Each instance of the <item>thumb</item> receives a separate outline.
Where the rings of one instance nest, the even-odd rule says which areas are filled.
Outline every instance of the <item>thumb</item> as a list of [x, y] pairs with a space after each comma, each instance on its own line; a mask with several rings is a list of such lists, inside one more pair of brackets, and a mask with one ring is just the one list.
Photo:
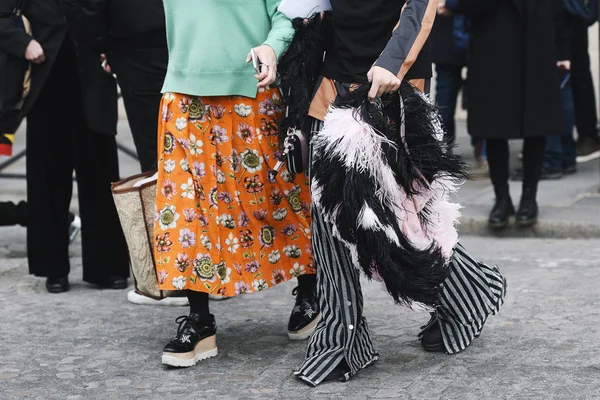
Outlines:
[[249, 52], [247, 56], [245, 61], [247, 62], [245, 63], [249, 63], [251, 60], [252, 59], [251, 52]]
[[373, 69], [370, 69], [367, 74], [368, 81], [371, 82], [373, 81]]

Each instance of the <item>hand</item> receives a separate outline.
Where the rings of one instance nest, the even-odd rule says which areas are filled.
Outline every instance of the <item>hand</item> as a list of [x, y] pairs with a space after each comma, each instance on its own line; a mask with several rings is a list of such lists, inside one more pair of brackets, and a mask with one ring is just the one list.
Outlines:
[[437, 11], [438, 14], [446, 16], [451, 14], [451, 13], [446, 7], [446, 0], [438, 0]]
[[367, 75], [368, 79], [372, 84], [371, 88], [369, 92], [369, 99], [372, 100], [386, 93], [392, 92], [397, 90], [400, 88], [401, 80], [397, 76], [385, 69], [377, 66], [373, 66], [370, 70]]
[[569, 71], [571, 68], [571, 61], [569, 60], [564, 60], [562, 61], [558, 61], [557, 63], [557, 67], [560, 69], [558, 70]]
[[[268, 86], [275, 82], [277, 70], [277, 58], [274, 50], [269, 45], [262, 45], [254, 48], [254, 51], [260, 63], [261, 72], [254, 77], [259, 81], [257, 88], [263, 88]], [[249, 52], [246, 61], [248, 63], [252, 61], [251, 51]]]
[[[320, 13], [320, 17], [321, 21], [322, 21], [324, 17], [325, 11], [321, 11]], [[306, 17], [303, 21], [304, 25], [308, 25], [309, 21], [308, 17], [307, 19]]]
[[45, 54], [43, 49], [39, 43], [35, 40], [31, 40], [28, 45], [25, 51], [25, 58], [29, 61], [36, 64], [40, 64], [45, 62]]
[[107, 58], [105, 54], [102, 54], [100, 55], [101, 65], [105, 72], [112, 74], [112, 70], [109, 64], [108, 63]]

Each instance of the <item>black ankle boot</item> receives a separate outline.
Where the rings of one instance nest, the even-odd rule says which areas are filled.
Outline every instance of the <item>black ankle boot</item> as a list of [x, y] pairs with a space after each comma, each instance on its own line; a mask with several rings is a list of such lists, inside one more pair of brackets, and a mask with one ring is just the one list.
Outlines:
[[528, 187], [523, 188], [523, 192], [520, 203], [519, 209], [517, 213], [516, 220], [517, 225], [523, 227], [529, 227], [533, 225], [537, 222], [538, 212], [538, 206], [536, 200], [536, 196], [537, 192], [536, 188]]
[[506, 228], [508, 225], [509, 217], [515, 214], [515, 210], [509, 193], [509, 187], [507, 186], [495, 187], [496, 201], [490, 213], [488, 223], [491, 228], [498, 229]]

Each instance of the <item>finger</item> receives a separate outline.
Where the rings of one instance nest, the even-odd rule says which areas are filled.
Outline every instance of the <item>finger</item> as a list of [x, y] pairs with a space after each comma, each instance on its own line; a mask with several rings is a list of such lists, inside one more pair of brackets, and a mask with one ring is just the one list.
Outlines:
[[262, 88], [263, 88], [269, 85], [268, 78], [268, 77], [262, 80], [258, 83], [257, 87]]
[[105, 68], [105, 71], [108, 73], [112, 73], [112, 69], [111, 69], [110, 65], [107, 64]]
[[274, 83], [276, 79], [276, 73], [275, 69], [271, 69], [269, 72], [268, 79], [268, 85], [270, 85]]
[[263, 80], [269, 75], [269, 68], [267, 65], [263, 64], [262, 63], [260, 67], [261, 73], [257, 75], [260, 77], [258, 79], [262, 81]]
[[372, 100], [377, 96], [377, 93], [379, 89], [379, 87], [378, 83], [374, 82], [371, 87], [368, 94], [369, 99]]
[[377, 92], [376, 97], [378, 98], [380, 97], [389, 90], [389, 87], [385, 85], [381, 85], [383, 86], [380, 86]]
[[260, 81], [258, 85], [258, 87], [263, 88], [268, 86], [274, 82], [275, 80], [275, 74], [270, 71], [269, 71], [265, 77], [265, 78]]

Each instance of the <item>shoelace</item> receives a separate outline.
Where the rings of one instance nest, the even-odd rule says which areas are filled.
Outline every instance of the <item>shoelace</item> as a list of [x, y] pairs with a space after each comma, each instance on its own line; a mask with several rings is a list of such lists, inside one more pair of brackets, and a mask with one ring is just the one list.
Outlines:
[[193, 320], [187, 315], [184, 315], [177, 318], [176, 319], [175, 321], [178, 325], [179, 323], [177, 335], [179, 337], [180, 334], [184, 332], [184, 330], [188, 327], [187, 325], [192, 323]]

